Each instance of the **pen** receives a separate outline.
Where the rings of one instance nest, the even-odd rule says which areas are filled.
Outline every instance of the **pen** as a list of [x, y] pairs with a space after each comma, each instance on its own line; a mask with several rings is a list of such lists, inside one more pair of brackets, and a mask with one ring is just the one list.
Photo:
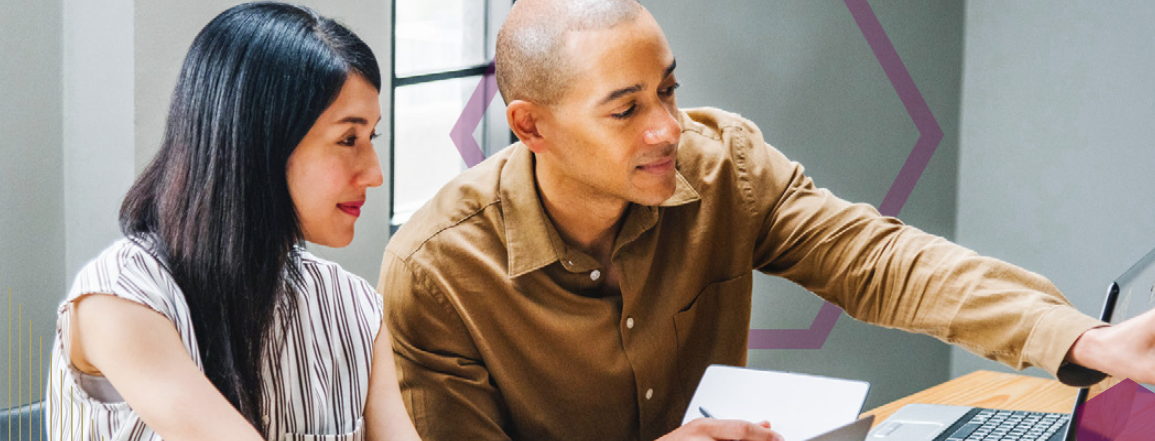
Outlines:
[[714, 418], [704, 407], [700, 406], [699, 405], [699, 410], [700, 414], [707, 418]]

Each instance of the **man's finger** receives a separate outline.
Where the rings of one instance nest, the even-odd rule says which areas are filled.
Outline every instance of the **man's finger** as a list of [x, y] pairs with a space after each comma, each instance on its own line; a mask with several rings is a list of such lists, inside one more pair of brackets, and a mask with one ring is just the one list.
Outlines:
[[725, 440], [760, 441], [785, 441], [779, 434], [769, 429], [768, 421], [765, 426], [744, 421], [734, 420], [719, 420], [718, 419], [705, 421], [706, 434], [714, 439]]

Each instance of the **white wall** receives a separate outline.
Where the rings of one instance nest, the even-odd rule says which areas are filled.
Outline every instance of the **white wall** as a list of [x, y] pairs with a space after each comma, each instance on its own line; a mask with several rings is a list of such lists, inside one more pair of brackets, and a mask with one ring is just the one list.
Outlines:
[[[0, 118], [0, 408], [37, 400], [44, 393], [39, 381], [40, 343], [42, 337], [46, 348], [50, 346], [55, 307], [65, 285], [64, 250], [64, 215], [62, 159], [62, 55], [61, 2], [57, 0], [0, 2]], [[28, 381], [29, 372], [35, 372], [33, 381]]]
[[[770, 143], [807, 167], [808, 175], [843, 198], [878, 205], [920, 136], [845, 4], [839, 1], [678, 0], [645, 3], [663, 27], [678, 60], [679, 104], [684, 107], [707, 105], [738, 112], [758, 124]], [[957, 154], [957, 121], [962, 53], [962, 3], [954, 2], [892, 1], [870, 4], [946, 135], [899, 218], [921, 229], [950, 238], [954, 234]], [[843, 315], [822, 350], [751, 350], [748, 364], [753, 367], [807, 372], [868, 380], [873, 384], [867, 404], [870, 408], [948, 379], [949, 347], [934, 339], [862, 324]], [[756, 274], [752, 326], [756, 328], [807, 328], [823, 302], [790, 282]]]
[[[961, 156], [959, 162], [958, 241], [983, 253], [1008, 260], [1049, 277], [1081, 311], [1098, 317], [1107, 284], [1155, 246], [1155, 123], [1155, 90], [1150, 79], [1155, 68], [1155, 3], [1140, 1], [1123, 1], [1104, 4], [1066, 0], [1005, 2], [969, 1], [966, 5], [966, 34], [960, 131]], [[956, 376], [979, 369], [1006, 369], [955, 348], [951, 371]]]

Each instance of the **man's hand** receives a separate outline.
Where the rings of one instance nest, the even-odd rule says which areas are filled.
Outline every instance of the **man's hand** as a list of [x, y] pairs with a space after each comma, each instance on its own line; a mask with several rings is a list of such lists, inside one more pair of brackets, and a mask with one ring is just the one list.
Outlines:
[[724, 440], [747, 441], [785, 441], [783, 437], [770, 429], [770, 422], [763, 422], [758, 424], [737, 420], [726, 420], [707, 418], [699, 418], [690, 422], [661, 438], [657, 441], [709, 441]]
[[1117, 378], [1128, 378], [1141, 383], [1155, 383], [1155, 309], [1114, 326], [1095, 328], [1084, 332], [1072, 346], [1066, 357], [1068, 361], [1106, 373]]

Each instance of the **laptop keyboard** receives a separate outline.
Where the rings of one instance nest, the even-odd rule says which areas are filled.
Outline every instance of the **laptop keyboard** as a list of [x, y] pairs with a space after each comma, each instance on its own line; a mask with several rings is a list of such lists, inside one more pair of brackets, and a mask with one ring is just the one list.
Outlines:
[[974, 409], [978, 411], [966, 422], [945, 438], [939, 438], [945, 441], [1046, 441], [1065, 428], [1070, 418], [1070, 414], [984, 409]]

